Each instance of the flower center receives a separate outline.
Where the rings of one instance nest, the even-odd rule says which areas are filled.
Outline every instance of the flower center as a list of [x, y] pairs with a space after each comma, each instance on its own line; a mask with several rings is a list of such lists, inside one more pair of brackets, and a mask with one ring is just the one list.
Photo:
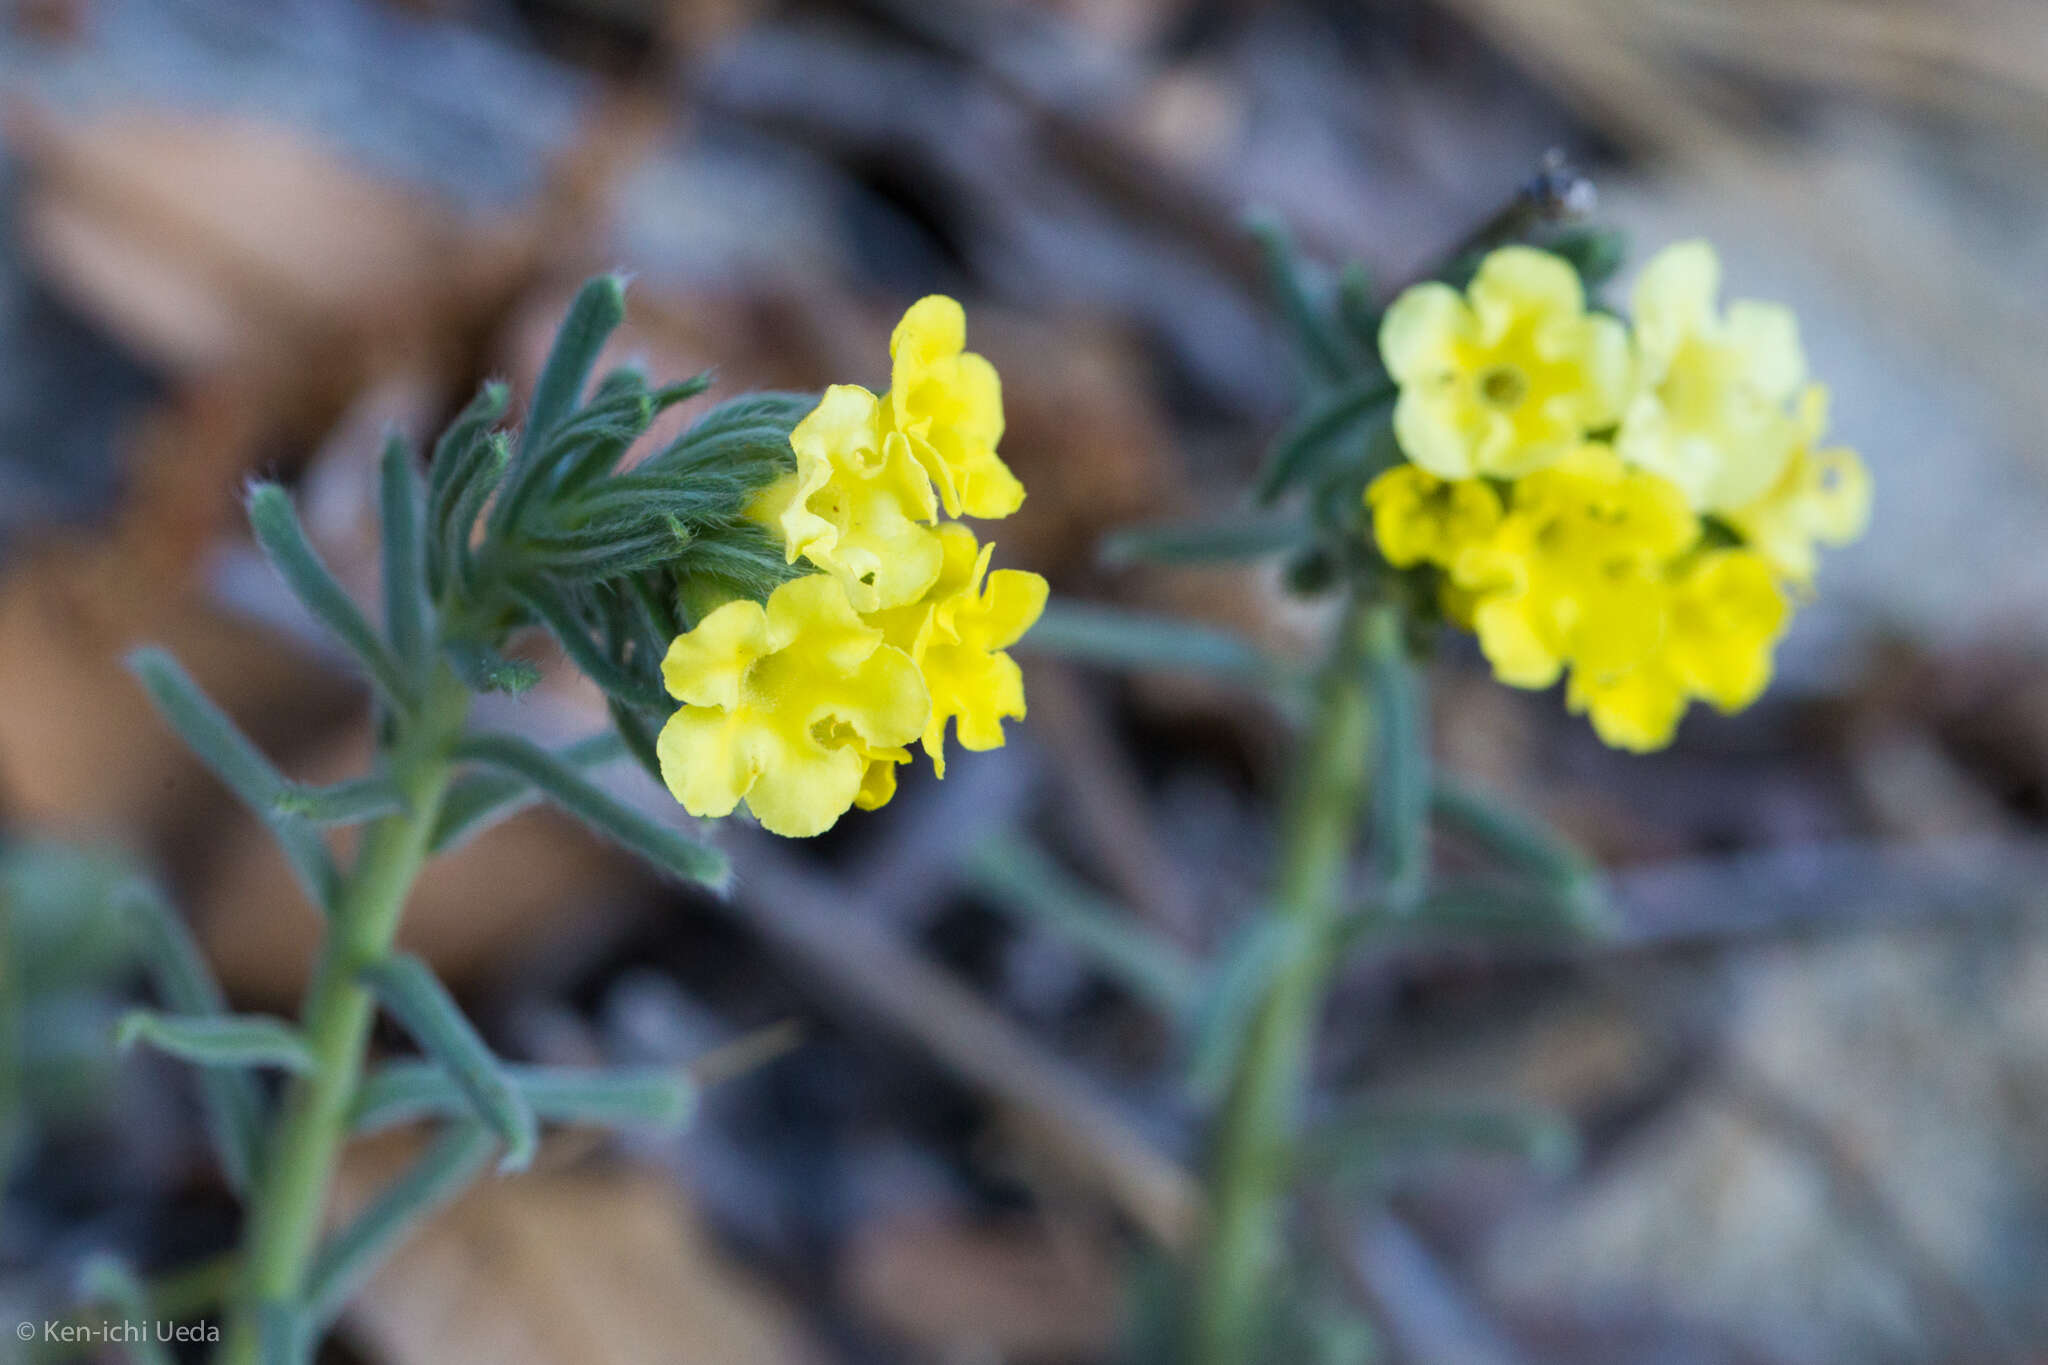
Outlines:
[[1481, 397], [1492, 406], [1503, 409], [1511, 408], [1519, 404], [1528, 392], [1528, 380], [1516, 367], [1502, 365], [1490, 368], [1481, 375], [1478, 386]]

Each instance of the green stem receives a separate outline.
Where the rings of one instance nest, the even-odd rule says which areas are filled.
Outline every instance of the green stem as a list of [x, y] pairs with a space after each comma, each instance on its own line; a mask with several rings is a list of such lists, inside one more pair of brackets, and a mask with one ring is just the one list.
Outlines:
[[1344, 876], [1366, 803], [1373, 759], [1367, 661], [1401, 647], [1398, 610], [1353, 593], [1333, 651], [1320, 673], [1316, 708], [1302, 751], [1286, 813], [1272, 913], [1293, 922], [1296, 950], [1275, 969], [1242, 1051], [1220, 1117], [1207, 1174], [1209, 1219], [1189, 1309], [1187, 1358], [1196, 1365], [1244, 1365], [1262, 1358], [1261, 1334], [1274, 1302], [1294, 1148], [1305, 1105], [1313, 1041], [1336, 958], [1323, 948], [1346, 907]]
[[313, 1071], [291, 1082], [250, 1210], [244, 1237], [243, 1277], [221, 1358], [231, 1365], [257, 1365], [264, 1309], [298, 1310], [363, 1067], [375, 1005], [360, 973], [389, 954], [409, 893], [425, 861], [451, 774], [450, 754], [466, 719], [470, 694], [446, 669], [439, 669], [419, 717], [405, 724], [391, 755], [391, 775], [406, 798], [406, 809], [370, 825], [323, 941], [301, 1012], [301, 1026], [316, 1058]]

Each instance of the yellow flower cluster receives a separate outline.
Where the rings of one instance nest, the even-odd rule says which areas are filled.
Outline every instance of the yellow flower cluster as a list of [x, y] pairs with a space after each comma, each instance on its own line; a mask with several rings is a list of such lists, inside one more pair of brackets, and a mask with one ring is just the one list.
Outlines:
[[1826, 390], [1808, 382], [1793, 315], [1776, 305], [1740, 300], [1718, 310], [1719, 264], [1710, 245], [1692, 241], [1668, 248], [1646, 264], [1633, 293], [1633, 327], [1587, 310], [1577, 275], [1563, 259], [1519, 245], [1490, 253], [1464, 294], [1438, 282], [1410, 288], [1388, 309], [1379, 339], [1386, 368], [1399, 387], [1394, 431], [1409, 461], [1377, 477], [1365, 492], [1378, 546], [1393, 566], [1436, 565], [1446, 614], [1474, 631], [1499, 680], [1518, 687], [1546, 688], [1568, 672], [1567, 701], [1608, 744], [1639, 751], [1665, 746], [1693, 699], [1733, 712], [1755, 700], [1771, 678], [1773, 649], [1816, 568], [1816, 544], [1839, 546], [1860, 536], [1869, 516], [1869, 477], [1853, 451], [1817, 448], [1826, 423]]
[[760, 493], [748, 514], [783, 537], [788, 563], [807, 562], [815, 571], [779, 586], [765, 603], [728, 601], [673, 643], [663, 666], [664, 681], [681, 706], [662, 731], [657, 747], [667, 785], [693, 816], [724, 816], [744, 801], [763, 826], [780, 835], [807, 836], [827, 830], [851, 805], [873, 810], [891, 799], [910, 744], [921, 741], [942, 777], [948, 722], [965, 749], [988, 750], [1004, 743], [1002, 720], [1026, 714], [1021, 672], [1006, 652], [1042, 613], [1048, 589], [1039, 574], [988, 567], [994, 550], [954, 517], [1003, 518], [1018, 509], [1025, 492], [995, 451], [1004, 429], [999, 379], [985, 358], [965, 350], [965, 318], [956, 301], [933, 295], [912, 306], [891, 337], [892, 387], [881, 396], [852, 385], [833, 386], [790, 436], [797, 469]]

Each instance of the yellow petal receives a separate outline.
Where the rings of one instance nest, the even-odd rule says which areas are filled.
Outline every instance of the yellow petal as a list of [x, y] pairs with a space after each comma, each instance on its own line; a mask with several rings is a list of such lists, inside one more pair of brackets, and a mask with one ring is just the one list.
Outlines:
[[791, 748], [774, 763], [763, 767], [747, 797], [748, 808], [768, 831], [786, 837], [811, 837], [826, 831], [853, 804], [861, 792], [868, 764], [856, 747], [849, 745], [832, 747], [810, 744]]
[[1711, 322], [1720, 279], [1720, 264], [1714, 248], [1705, 240], [1690, 240], [1669, 245], [1651, 258], [1639, 275], [1632, 293], [1632, 309], [1638, 343], [1655, 364], [1667, 361], [1682, 339], [1707, 327]]
[[1459, 347], [1469, 341], [1476, 333], [1477, 323], [1463, 296], [1442, 282], [1428, 282], [1405, 289], [1384, 314], [1378, 338], [1382, 359], [1391, 378], [1404, 386], [1427, 379], [1454, 366]]
[[729, 815], [753, 786], [759, 765], [758, 737], [742, 719], [723, 709], [685, 706], [672, 715], [657, 737], [656, 750], [664, 782], [677, 801], [694, 817], [713, 818]]
[[1467, 291], [1483, 339], [1496, 340], [1522, 319], [1578, 316], [1584, 312], [1584, 293], [1578, 274], [1567, 262], [1552, 253], [1525, 246], [1507, 246], [1487, 254]]
[[767, 618], [759, 603], [736, 599], [707, 614], [695, 629], [673, 640], [661, 666], [666, 690], [678, 700], [692, 705], [729, 708], [738, 705], [742, 680], [747, 669], [771, 648]]
[[892, 333], [890, 348], [892, 363], [892, 388], [902, 386], [905, 378], [914, 379], [918, 372], [940, 360], [959, 354], [965, 345], [965, 313], [960, 304], [949, 296], [931, 295], [920, 299], [907, 310]]

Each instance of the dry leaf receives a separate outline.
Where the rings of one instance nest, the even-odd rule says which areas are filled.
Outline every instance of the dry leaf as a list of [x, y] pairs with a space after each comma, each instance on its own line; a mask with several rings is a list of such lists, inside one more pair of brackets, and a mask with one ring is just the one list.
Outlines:
[[1055, 1238], [1042, 1224], [1020, 1221], [985, 1227], [931, 1215], [909, 1215], [880, 1221], [855, 1233], [841, 1271], [842, 1290], [858, 1312], [899, 1339], [939, 1358], [1021, 1362], [1101, 1357], [1110, 1349], [1116, 1332], [1118, 1278], [1104, 1248], [1091, 1240]]
[[[641, 1167], [584, 1164], [571, 1169], [540, 1169], [506, 1180], [487, 1178], [406, 1244], [368, 1285], [344, 1318], [344, 1331], [386, 1365], [727, 1365], [792, 1365], [817, 1359], [788, 1303], [723, 1256], [685, 1198], [666, 1177]], [[401, 1169], [418, 1144], [409, 1134], [352, 1148], [336, 1193], [339, 1208], [353, 1211]]]

